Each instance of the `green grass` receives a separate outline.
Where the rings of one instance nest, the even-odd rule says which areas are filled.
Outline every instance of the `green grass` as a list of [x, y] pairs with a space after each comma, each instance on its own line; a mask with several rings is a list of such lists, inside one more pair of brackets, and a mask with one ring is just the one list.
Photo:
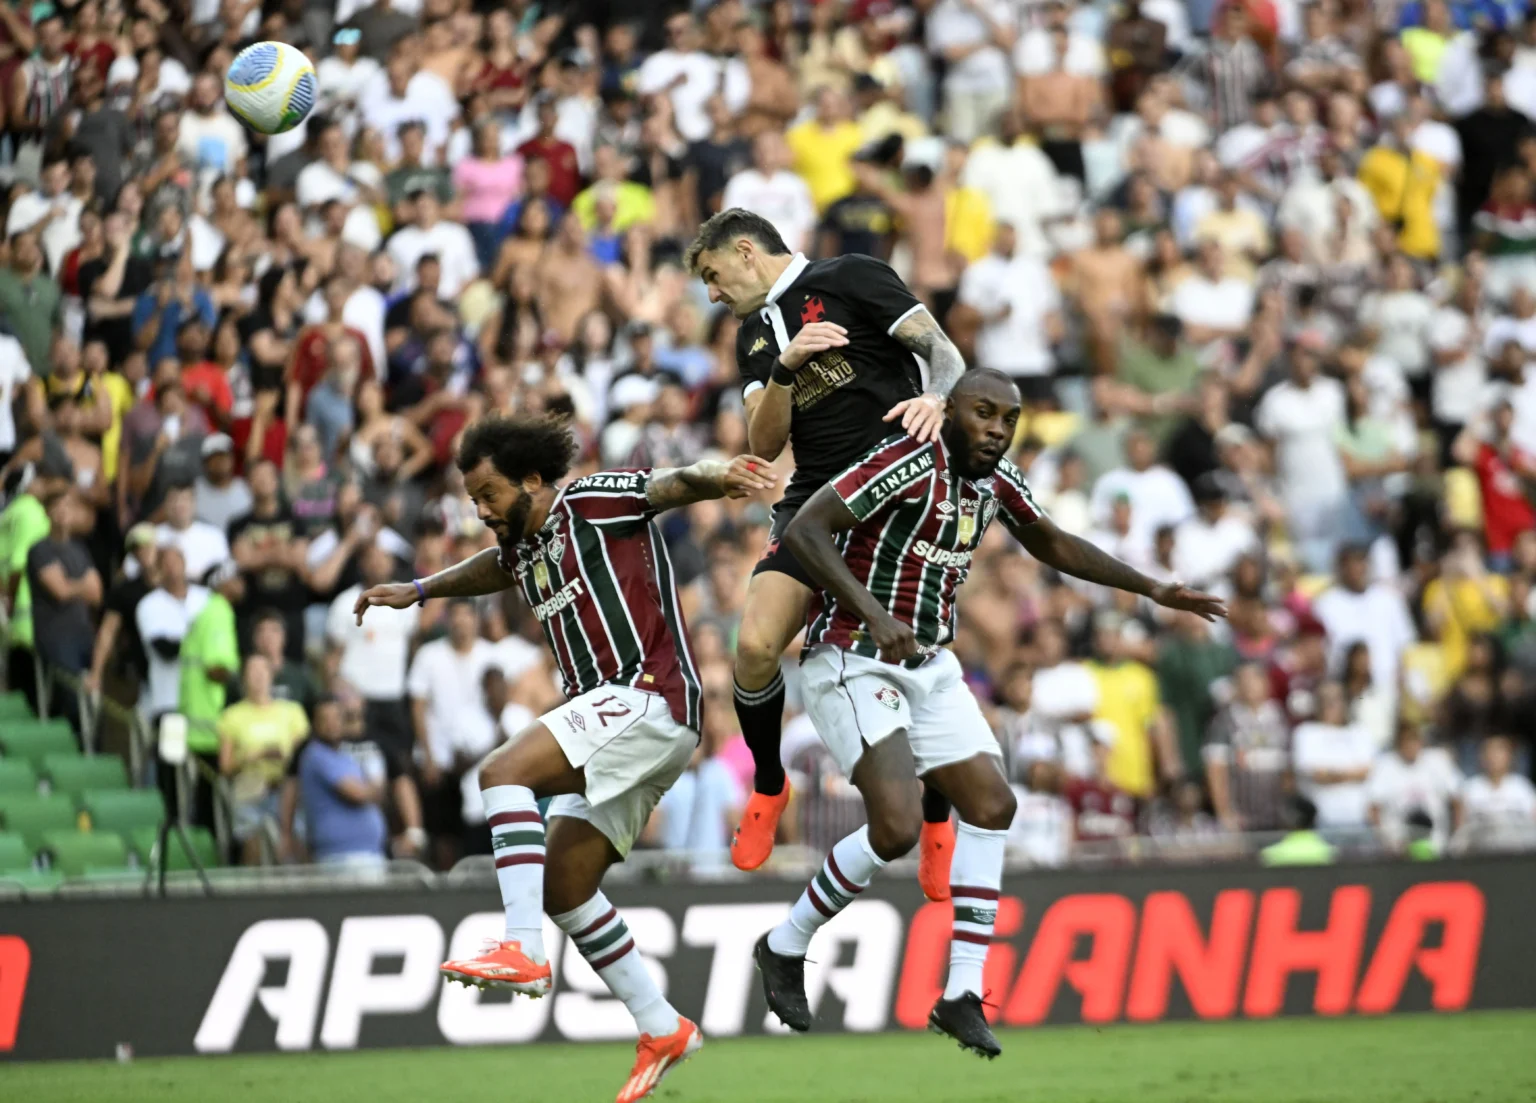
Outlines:
[[[1536, 1013], [1501, 1012], [1470, 1015], [1043, 1029], [1004, 1033], [1005, 1056], [989, 1064], [960, 1053], [948, 1040], [928, 1035], [824, 1036], [716, 1041], [666, 1082], [656, 1097], [662, 1103], [1250, 1103], [1524, 1103], [1536, 1099]], [[0, 1066], [0, 1099], [45, 1103], [397, 1103], [608, 1103], [627, 1075], [632, 1047], [566, 1045], [141, 1060], [128, 1065], [96, 1062]]]

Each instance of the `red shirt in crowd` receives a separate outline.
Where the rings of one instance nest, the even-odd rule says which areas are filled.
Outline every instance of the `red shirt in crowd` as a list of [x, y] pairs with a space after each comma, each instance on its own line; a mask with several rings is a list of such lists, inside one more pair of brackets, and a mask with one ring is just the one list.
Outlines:
[[[181, 379], [182, 388], [188, 400], [202, 407], [210, 422], [216, 423], [229, 415], [233, 406], [233, 393], [225, 369], [212, 361], [203, 361], [190, 367], [183, 368]], [[216, 419], [215, 412], [221, 416]]]
[[1487, 548], [1492, 555], [1509, 553], [1515, 539], [1520, 533], [1536, 528], [1536, 515], [1524, 495], [1519, 472], [1536, 472], [1536, 462], [1511, 443], [1508, 459], [1490, 444], [1482, 443], [1479, 448], [1475, 469], [1482, 495]]
[[1126, 837], [1136, 834], [1136, 804], [1133, 797], [1100, 780], [1072, 777], [1063, 783], [1061, 795], [1073, 810], [1076, 838], [1084, 840], [1100, 840]]
[[553, 137], [548, 138], [536, 137], [520, 145], [515, 152], [527, 163], [535, 159], [545, 160], [550, 172], [549, 194], [567, 209], [581, 188], [581, 177], [575, 150], [570, 144]]

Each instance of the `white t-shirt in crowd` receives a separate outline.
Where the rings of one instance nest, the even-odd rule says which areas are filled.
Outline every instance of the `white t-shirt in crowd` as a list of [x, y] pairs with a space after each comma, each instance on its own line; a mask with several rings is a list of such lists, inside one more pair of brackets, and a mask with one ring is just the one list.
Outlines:
[[148, 659], [147, 692], [140, 702], [140, 710], [151, 719], [178, 708], [181, 670], [179, 657], [167, 659], [161, 655], [153, 645], [155, 639], [174, 640], [179, 644], [185, 637], [192, 622], [201, 611], [209, 598], [211, 592], [201, 585], [188, 585], [185, 598], [178, 599], [163, 589], [156, 589], [144, 596], [135, 609], [135, 622]]
[[1277, 469], [1285, 499], [1291, 502], [1312, 502], [1336, 500], [1345, 496], [1346, 479], [1335, 441], [1337, 427], [1345, 422], [1346, 398], [1342, 384], [1331, 378], [1317, 377], [1304, 389], [1287, 380], [1270, 389], [1260, 401], [1254, 421], [1258, 431], [1277, 446]]
[[0, 334], [0, 453], [9, 453], [15, 450], [18, 442], [13, 407], [13, 402], [32, 374], [25, 350], [18, 340], [9, 334]]
[[1185, 325], [1198, 325], [1220, 330], [1242, 330], [1248, 325], [1253, 310], [1254, 296], [1252, 285], [1240, 279], [1229, 277], [1215, 281], [1196, 275], [1181, 282], [1173, 292], [1171, 310]]
[[466, 227], [459, 223], [443, 220], [426, 229], [416, 226], [407, 226], [399, 230], [389, 239], [386, 249], [396, 264], [403, 290], [414, 289], [416, 264], [423, 255], [435, 254], [441, 261], [440, 298], [454, 300], [468, 284], [478, 278], [480, 271], [474, 241]]
[[1425, 295], [1416, 291], [1389, 291], [1367, 295], [1360, 308], [1359, 318], [1362, 323], [1379, 331], [1376, 352], [1396, 362], [1409, 377], [1417, 377], [1429, 369], [1430, 329], [1435, 312], [1434, 303]]
[[1481, 774], [1466, 780], [1461, 792], [1464, 826], [1474, 845], [1495, 845], [1502, 839], [1515, 843], [1528, 843], [1536, 838], [1536, 789], [1527, 777], [1507, 773], [1496, 786], [1487, 776]]
[[[322, 109], [342, 103], [355, 104], [360, 103], [361, 93], [368, 83], [380, 74], [382, 68], [375, 59], [360, 54], [351, 65], [336, 56], [324, 57], [315, 68], [320, 93], [319, 102]], [[398, 4], [390, 5], [398, 10]]]
[[1370, 653], [1372, 681], [1376, 688], [1395, 697], [1397, 693], [1399, 666], [1403, 652], [1417, 640], [1416, 632], [1404, 598], [1396, 589], [1384, 583], [1376, 583], [1358, 594], [1341, 586], [1330, 587], [1315, 600], [1312, 611], [1326, 629], [1330, 646], [1330, 662], [1336, 672], [1341, 673], [1345, 654], [1353, 643], [1364, 641]]
[[340, 593], [329, 606], [326, 623], [328, 641], [342, 651], [338, 674], [366, 699], [377, 701], [400, 701], [406, 681], [410, 645], [419, 627], [420, 609], [416, 604], [404, 609], [371, 607], [359, 627], [353, 609], [364, 587], [356, 585]]
[[526, 673], [541, 666], [543, 662], [544, 652], [542, 648], [513, 633], [492, 644], [495, 656], [495, 663], [502, 671], [509, 686], [514, 683]]
[[992, 141], [979, 142], [967, 159], [961, 178], [963, 186], [976, 188], [987, 197], [995, 220], [1012, 224], [1016, 232], [1018, 253], [1045, 258], [1055, 251], [1042, 228], [1042, 220], [1069, 213], [1071, 205], [1062, 193], [1066, 191], [1054, 166], [1035, 144], [1020, 141], [1009, 148]]
[[[683, 52], [667, 49], [651, 55], [642, 63], [636, 75], [636, 89], [642, 96], [668, 92], [673, 106], [675, 123], [680, 135], [687, 141], [699, 141], [708, 137], [712, 129], [706, 109], [707, 100], [718, 91], [733, 115], [739, 113], [751, 97], [751, 82], [748, 70], [740, 59], [719, 60], [701, 51]], [[685, 79], [675, 87], [671, 85], [680, 75]]]
[[1309, 721], [1298, 726], [1293, 734], [1292, 757], [1298, 788], [1317, 808], [1317, 822], [1320, 827], [1348, 827], [1364, 825], [1366, 821], [1367, 790], [1365, 781], [1318, 784], [1307, 775], [1323, 770], [1352, 771], [1370, 768], [1376, 755], [1375, 745], [1369, 733], [1356, 725], [1335, 726]]
[[1109, 522], [1114, 501], [1123, 494], [1130, 499], [1131, 511], [1129, 539], [1149, 552], [1154, 542], [1156, 530], [1164, 526], [1177, 526], [1191, 517], [1196, 511], [1188, 487], [1178, 475], [1162, 464], [1153, 464], [1141, 472], [1129, 467], [1117, 468], [1107, 472], [1095, 482], [1090, 502], [1091, 513], [1096, 524], [1105, 525]]
[[246, 156], [248, 147], [244, 129], [240, 123], [220, 106], [216, 106], [211, 114], [204, 116], [194, 111], [187, 111], [182, 115], [176, 147], [184, 160], [192, 165], [226, 174], [233, 173], [239, 160]]
[[1431, 402], [1433, 415], [1437, 420], [1455, 425], [1463, 425], [1479, 415], [1487, 378], [1486, 359], [1474, 338], [1472, 319], [1463, 311], [1453, 306], [1446, 306], [1433, 313], [1427, 335], [1429, 349], [1436, 355], [1467, 347], [1467, 354], [1456, 361], [1436, 367], [1432, 383]]
[[157, 545], [163, 546], [170, 544], [180, 548], [186, 563], [186, 576], [189, 580], [202, 581], [209, 570], [231, 558], [230, 548], [224, 531], [204, 521], [195, 520], [184, 530], [177, 530], [167, 523], [156, 526]]
[[707, 861], [712, 855], [722, 861], [729, 847], [732, 815], [743, 803], [746, 796], [736, 776], [726, 764], [717, 758], [709, 758], [684, 773], [663, 796], [656, 808], [661, 818], [660, 841], [665, 849], [691, 851]]
[[472, 723], [469, 727], [469, 742], [463, 744], [466, 753], [471, 753], [470, 744], [477, 739], [484, 744], [484, 750], [479, 755], [480, 760], [461, 777], [461, 817], [466, 824], [485, 823], [484, 801], [479, 782], [480, 771], [486, 757], [495, 747], [532, 724], [536, 718], [532, 711], [522, 705], [508, 702], [494, 724], [489, 723], [489, 716], [486, 724]]
[[816, 210], [808, 187], [801, 177], [786, 170], [779, 170], [770, 177], [753, 168], [744, 170], [731, 177], [723, 193], [722, 208], [741, 207], [767, 218], [775, 227], [792, 253], [801, 251], [808, 247], [816, 222]]
[[482, 679], [486, 668], [496, 662], [493, 646], [486, 640], [477, 638], [466, 653], [458, 653], [446, 637], [424, 644], [417, 652], [410, 666], [407, 681], [408, 692], [413, 699], [425, 701], [427, 740], [434, 762], [445, 769], [451, 766], [457, 749], [471, 750], [485, 741], [485, 728], [493, 726], [485, 709]]
[[355, 289], [348, 298], [343, 308], [342, 317], [344, 324], [357, 330], [365, 336], [376, 374], [380, 376], [387, 362], [387, 353], [384, 334], [387, 308], [383, 295], [370, 285], [362, 285]]
[[1180, 524], [1176, 530], [1172, 562], [1175, 575], [1186, 584], [1206, 589], [1223, 581], [1227, 574], [1243, 554], [1260, 549], [1258, 536], [1252, 523], [1228, 512], [1213, 524], [1198, 514]]
[[1449, 754], [1441, 747], [1422, 748], [1412, 763], [1405, 762], [1395, 750], [1386, 751], [1376, 759], [1366, 783], [1368, 803], [1377, 809], [1381, 834], [1391, 842], [1399, 846], [1406, 841], [1406, 817], [1417, 810], [1429, 815], [1432, 821], [1435, 842], [1443, 846], [1450, 836], [1450, 804], [1463, 783], [1462, 775]]
[[452, 123], [460, 116], [460, 105], [447, 84], [436, 74], [422, 69], [410, 78], [403, 96], [394, 96], [386, 73], [382, 71], [363, 86], [360, 96], [360, 106], [363, 122], [379, 131], [384, 141], [386, 157], [392, 163], [400, 159], [398, 131], [401, 124], [410, 121], [423, 122], [425, 158], [430, 162], [436, 158], [449, 139]]
[[1061, 309], [1061, 296], [1047, 266], [1037, 258], [1017, 252], [1010, 259], [992, 253], [970, 265], [963, 274], [958, 291], [958, 301], [977, 310], [984, 317], [990, 317], [1006, 306], [1009, 313], [999, 321], [984, 323], [976, 337], [976, 361], [979, 366], [1000, 370], [1014, 376], [1041, 376], [1051, 374], [1054, 366], [1045, 330], [1046, 316]]
[[1013, 785], [1017, 803], [1015, 817], [1009, 829], [1008, 846], [1023, 854], [1031, 865], [1052, 868], [1064, 865], [1070, 857], [1074, 816], [1070, 805], [1062, 798], [1053, 794], [1032, 792], [1022, 786]]
[[[1012, 77], [1008, 55], [1001, 49], [989, 43], [990, 35], [987, 23], [965, 0], [942, 0], [926, 14], [926, 44], [929, 52], [937, 54], [951, 47], [981, 46], [960, 60], [949, 65], [943, 82], [947, 93], [1008, 93]], [[993, 23], [1008, 28], [1015, 26], [1016, 19], [1013, 7], [1002, 0], [971, 0], [987, 9], [987, 14]]]

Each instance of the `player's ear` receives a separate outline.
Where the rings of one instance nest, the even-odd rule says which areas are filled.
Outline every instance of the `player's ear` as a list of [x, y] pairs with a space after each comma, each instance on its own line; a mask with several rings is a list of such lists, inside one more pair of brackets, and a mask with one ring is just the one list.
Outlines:
[[525, 476], [521, 481], [521, 486], [524, 493], [531, 496], [544, 486], [544, 482], [540, 474], [536, 472], [532, 472]]

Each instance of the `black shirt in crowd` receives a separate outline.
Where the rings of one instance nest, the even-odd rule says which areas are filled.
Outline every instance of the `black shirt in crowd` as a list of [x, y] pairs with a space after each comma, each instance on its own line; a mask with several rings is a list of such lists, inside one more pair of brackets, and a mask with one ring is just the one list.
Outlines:
[[[286, 629], [286, 655], [292, 660], [301, 661], [304, 653], [304, 609], [311, 599], [310, 590], [297, 572], [287, 567], [273, 567], [244, 573], [245, 595], [236, 611], [242, 644], [249, 644], [254, 617], [263, 610], [272, 609], [283, 615]], [[292, 512], [283, 504], [273, 516], [264, 518], [248, 513], [230, 522], [227, 536], [232, 549], [247, 534], [257, 543], [287, 544], [300, 536]]]
[[147, 659], [142, 638], [139, 632], [136, 617], [137, 604], [153, 589], [142, 576], [120, 581], [107, 591], [104, 602], [105, 609], [118, 615], [120, 619], [114, 658], [120, 669], [136, 682], [143, 679], [147, 671]]
[[813, 356], [796, 371], [790, 436], [797, 467], [778, 509], [797, 509], [820, 487], [893, 432], [883, 418], [896, 404], [921, 393], [920, 369], [916, 357], [891, 335], [897, 325], [924, 307], [888, 265], [869, 256], [853, 255], [809, 262], [797, 257], [771, 293], [769, 304], [743, 320], [738, 332], [736, 354], [745, 397], [767, 384], [779, 352], [807, 324], [823, 320], [845, 327], [849, 344]]
[[77, 540], [58, 540], [50, 536], [36, 544], [28, 551], [27, 574], [32, 600], [32, 610], [36, 651], [46, 660], [77, 673], [88, 668], [94, 641], [94, 630], [89, 606], [83, 598], [55, 599], [41, 579], [41, 572], [57, 562], [70, 582], [80, 581], [95, 568], [85, 544]]

